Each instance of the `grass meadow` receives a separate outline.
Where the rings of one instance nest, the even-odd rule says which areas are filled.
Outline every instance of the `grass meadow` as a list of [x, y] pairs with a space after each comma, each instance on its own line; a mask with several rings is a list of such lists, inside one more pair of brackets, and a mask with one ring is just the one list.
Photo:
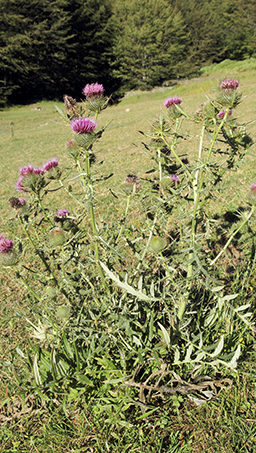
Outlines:
[[[242, 356], [236, 372], [228, 372], [224, 377], [232, 380], [232, 385], [221, 391], [218, 397], [199, 407], [184, 398], [174, 400], [172, 405], [163, 406], [161, 413], [153, 422], [138, 417], [133, 420], [118, 426], [105, 423], [106, 415], [101, 414], [96, 418], [73, 402], [67, 407], [65, 412], [56, 405], [50, 409], [27, 400], [21, 401], [16, 381], [23, 365], [21, 360], [16, 366], [17, 348], [25, 348], [29, 341], [24, 314], [29, 309], [23, 292], [10, 275], [8, 269], [0, 269], [0, 310], [1, 320], [0, 343], [1, 364], [0, 375], [0, 452], [39, 453], [81, 452], [96, 453], [104, 452], [123, 453], [199, 453], [204, 451], [211, 453], [256, 453], [256, 343]], [[117, 105], [113, 105], [104, 110], [99, 119], [99, 126], [109, 125], [95, 150], [97, 159], [94, 170], [99, 178], [97, 188], [98, 206], [97, 218], [110, 222], [116, 217], [122, 218], [125, 203], [120, 196], [120, 186], [128, 173], [134, 173], [142, 180], [157, 169], [156, 163], [145, 153], [142, 142], [144, 138], [138, 131], [146, 132], [163, 107], [163, 100], [171, 95], [182, 97], [184, 108], [191, 114], [211, 95], [225, 77], [234, 77], [239, 79], [244, 100], [237, 108], [240, 121], [249, 123], [248, 130], [254, 141], [256, 137], [256, 60], [238, 63], [228, 61], [203, 69], [201, 77], [179, 82], [172, 87], [155, 89], [150, 92], [130, 92]], [[68, 164], [64, 146], [71, 138], [71, 130], [60, 118], [53, 102], [44, 101], [31, 105], [10, 107], [0, 111], [0, 150], [1, 158], [0, 187], [0, 232], [8, 237], [17, 235], [14, 217], [8, 202], [9, 198], [16, 195], [15, 186], [19, 168], [29, 163], [38, 166], [52, 157], [58, 157], [61, 166]], [[219, 194], [212, 208], [215, 214], [225, 211], [234, 213], [241, 205], [252, 182], [256, 183], [256, 150], [253, 144], [239, 170], [227, 175], [225, 197]], [[58, 208], [72, 209], [72, 202], [54, 191], [49, 202]], [[134, 203], [128, 222], [135, 225], [141, 221], [139, 207]], [[250, 302], [255, 303], [256, 278], [251, 279]], [[191, 139], [184, 151], [190, 157], [196, 152]], [[242, 257], [226, 257], [234, 267]], [[63, 107], [62, 103], [56, 102], [59, 107]], [[117, 205], [116, 197], [120, 198]]]

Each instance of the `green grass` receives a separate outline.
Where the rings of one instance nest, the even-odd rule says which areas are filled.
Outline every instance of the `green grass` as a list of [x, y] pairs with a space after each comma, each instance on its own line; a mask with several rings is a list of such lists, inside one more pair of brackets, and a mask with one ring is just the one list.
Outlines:
[[[22, 360], [16, 362], [16, 347], [25, 347], [28, 340], [24, 314], [30, 307], [23, 302], [22, 291], [1, 270], [0, 278], [2, 303], [0, 309], [2, 324], [0, 342], [1, 362], [3, 368], [0, 392], [2, 401], [11, 397], [8, 409], [5, 405], [0, 412], [0, 452], [39, 453], [79, 452], [155, 453], [187, 453], [214, 452], [233, 453], [256, 452], [256, 437], [255, 350], [240, 362], [237, 372], [229, 376], [233, 382], [232, 388], [221, 392], [218, 397], [198, 408], [188, 400], [165, 404], [155, 417], [144, 420], [137, 420], [141, 415], [139, 409], [129, 416], [129, 425], [118, 424], [118, 416], [113, 415], [113, 424], [105, 423], [106, 415], [93, 416], [75, 403], [68, 403], [65, 414], [56, 404], [49, 411], [35, 400], [27, 401], [21, 406], [18, 381], [24, 373]], [[99, 126], [109, 125], [103, 138], [96, 147], [97, 159], [95, 171], [99, 177], [114, 174], [106, 181], [98, 184], [99, 208], [103, 216], [107, 210], [109, 217], [122, 214], [122, 196], [120, 192], [120, 185], [128, 173], [133, 172], [143, 179], [147, 177], [147, 170], [156, 169], [154, 162], [146, 155], [142, 144], [143, 138], [138, 130], [148, 131], [152, 121], [163, 108], [163, 100], [170, 95], [182, 96], [185, 108], [190, 112], [194, 112], [216, 88], [223, 77], [238, 77], [246, 100], [237, 109], [242, 122], [247, 122], [256, 119], [256, 59], [250, 59], [240, 63], [227, 61], [201, 70], [202, 78], [183, 81], [172, 88], [132, 93], [118, 104], [110, 107], [101, 114]], [[0, 232], [13, 234], [12, 238], [17, 234], [8, 202], [8, 198], [17, 194], [14, 188], [18, 175], [18, 168], [28, 163], [38, 165], [52, 157], [58, 157], [63, 167], [67, 162], [64, 145], [72, 136], [69, 127], [62, 123], [53, 103], [44, 101], [36, 105], [13, 107], [0, 112], [0, 150], [2, 166], [0, 176]], [[228, 198], [219, 197], [213, 210], [224, 204], [226, 210], [235, 210], [241, 205], [251, 183], [256, 181], [256, 165], [255, 146], [252, 146], [239, 172], [227, 176]], [[72, 207], [71, 201], [57, 193], [50, 201], [52, 210]], [[187, 142], [187, 155], [195, 153], [193, 140]], [[121, 199], [120, 212], [116, 213], [116, 201], [111, 190]], [[250, 135], [256, 137], [256, 125], [253, 121], [249, 126]], [[133, 205], [133, 212], [138, 214], [138, 208]]]
[[141, 414], [137, 410], [137, 415], [131, 423], [131, 417], [125, 427], [113, 416], [113, 424], [105, 424], [106, 414], [93, 418], [88, 411], [84, 411], [75, 404], [67, 406], [65, 415], [57, 406], [48, 412], [42, 407], [33, 406], [33, 401], [28, 402], [23, 409], [18, 404], [6, 414], [0, 414], [1, 426], [0, 434], [1, 452], [9, 452], [30, 453], [35, 452], [46, 453], [77, 452], [92, 452], [131, 453], [200, 453], [204, 451], [211, 453], [254, 453], [256, 442], [256, 405], [255, 382], [256, 375], [255, 352], [241, 363], [237, 373], [227, 377], [233, 379], [233, 385], [231, 389], [223, 390], [218, 397], [199, 407], [186, 400], [178, 406], [174, 405], [163, 406], [156, 417], [149, 417], [147, 421], [136, 420]]
[[205, 67], [200, 70], [200, 75], [204, 76], [213, 75], [219, 75], [223, 76], [223, 74], [228, 74], [226, 75], [233, 74], [238, 74], [244, 72], [255, 71], [256, 69], [256, 59], [254, 58], [250, 58], [239, 62], [230, 60], [225, 60], [220, 63], [216, 63]]

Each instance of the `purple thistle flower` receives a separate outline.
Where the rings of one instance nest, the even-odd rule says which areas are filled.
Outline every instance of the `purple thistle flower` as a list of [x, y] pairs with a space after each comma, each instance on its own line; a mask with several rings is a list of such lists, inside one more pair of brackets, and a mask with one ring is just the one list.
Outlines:
[[71, 213], [66, 209], [59, 209], [57, 212], [57, 216], [60, 217], [65, 217]]
[[237, 80], [233, 79], [225, 79], [221, 82], [220, 87], [221, 89], [226, 90], [232, 91], [237, 89], [239, 86], [239, 82]]
[[104, 88], [102, 84], [95, 83], [93, 84], [88, 84], [84, 87], [83, 92], [83, 93], [87, 98], [89, 97], [98, 96], [102, 96], [104, 92]]
[[30, 186], [29, 181], [36, 177], [41, 175], [43, 176], [45, 172], [43, 168], [42, 167], [38, 168], [33, 167], [30, 163], [23, 168], [20, 168], [19, 172], [19, 176], [18, 180], [16, 184], [16, 190], [20, 192], [20, 191], [24, 191], [25, 192], [29, 191], [28, 187]]
[[[225, 114], [225, 110], [221, 110], [217, 115], [218, 120], [219, 119], [222, 119], [223, 118]], [[232, 115], [233, 111], [231, 108], [228, 113], [228, 115]]]
[[176, 105], [181, 104], [182, 100], [181, 98], [174, 96], [176, 97], [170, 97], [166, 99], [165, 99], [163, 103], [166, 108], [168, 108], [173, 105]]
[[24, 167], [25, 168], [20, 168], [19, 172], [20, 174], [20, 176], [26, 176], [34, 172], [34, 167], [30, 164], [29, 164]]
[[175, 182], [179, 182], [180, 180], [178, 175], [173, 174], [173, 175], [170, 176], [171, 180]]
[[35, 168], [34, 167], [33, 174], [38, 175], [42, 175], [44, 174], [44, 170], [41, 166], [40, 168]]
[[26, 202], [25, 199], [19, 197], [18, 200], [22, 206], [23, 205], [27, 203]]
[[40, 167], [41, 168], [37, 168], [33, 167], [30, 163], [23, 168], [20, 168], [19, 172], [20, 176], [20, 177], [24, 177], [32, 174], [36, 174], [36, 175], [40, 174], [44, 174], [44, 169]]
[[70, 125], [71, 129], [76, 133], [79, 134], [87, 134], [93, 131], [97, 126], [97, 122], [95, 118], [92, 118], [90, 119], [86, 117], [78, 117], [80, 118], [75, 118], [71, 120]]
[[26, 191], [24, 192], [28, 191], [23, 184], [23, 176], [20, 176], [18, 179], [18, 180], [16, 184], [16, 191], [22, 192], [20, 191]]
[[58, 166], [58, 159], [54, 157], [53, 158], [45, 163], [43, 163], [42, 167], [44, 171], [48, 171]]
[[6, 238], [1, 234], [0, 235], [0, 253], [4, 254], [9, 253], [12, 251], [14, 245], [13, 241]]
[[251, 190], [252, 192], [256, 192], [256, 183], [252, 183], [251, 186]]
[[63, 221], [65, 217], [66, 217], [71, 213], [66, 209], [60, 209], [57, 211], [57, 215], [54, 217], [54, 221], [57, 222], [61, 222]]

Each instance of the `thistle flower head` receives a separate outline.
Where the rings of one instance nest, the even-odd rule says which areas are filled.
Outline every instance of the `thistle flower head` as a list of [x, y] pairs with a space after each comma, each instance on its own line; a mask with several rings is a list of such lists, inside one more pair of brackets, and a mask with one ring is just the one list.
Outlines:
[[104, 88], [102, 84], [95, 83], [93, 84], [88, 84], [84, 87], [83, 92], [83, 93], [87, 98], [92, 97], [98, 96], [102, 96], [104, 92]]
[[54, 217], [54, 221], [57, 222], [61, 222], [71, 213], [66, 209], [60, 209], [57, 211], [57, 215]]
[[53, 168], [57, 167], [58, 165], [58, 159], [54, 157], [45, 163], [43, 163], [42, 167], [44, 171], [49, 171]]
[[26, 176], [32, 174], [34, 171], [34, 167], [30, 164], [26, 165], [25, 167], [21, 168], [20, 168], [19, 172], [20, 176]]
[[165, 239], [162, 238], [158, 236], [153, 236], [155, 237], [152, 237], [149, 244], [150, 248], [153, 252], [161, 252], [166, 246], [167, 245]]
[[237, 80], [233, 79], [225, 79], [221, 82], [220, 87], [223, 91], [224, 90], [232, 91], [237, 89], [239, 86], [239, 82]]
[[62, 228], [54, 228], [50, 233], [49, 240], [51, 245], [55, 247], [56, 246], [61, 246], [65, 244], [66, 240], [65, 234]]
[[178, 175], [174, 174], [173, 173], [170, 177], [171, 180], [175, 182], [179, 182], [180, 180]]
[[34, 168], [33, 173], [35, 175], [43, 175], [45, 171], [43, 171], [45, 170], [41, 167], [37, 168]]
[[9, 253], [12, 252], [12, 251], [14, 244], [12, 240], [5, 238], [1, 233], [0, 235], [0, 253], [3, 254]]
[[256, 193], [256, 183], [252, 183], [251, 186], [251, 191], [254, 193]]
[[77, 118], [73, 118], [70, 123], [70, 126], [73, 131], [78, 134], [88, 134], [94, 130], [97, 126], [97, 122], [95, 118], [82, 117], [80, 116]]
[[64, 102], [64, 106], [65, 104], [66, 109], [72, 111], [76, 109], [76, 99], [72, 98], [71, 96], [65, 95], [63, 96]]
[[23, 198], [11, 197], [9, 200], [10, 204], [12, 208], [17, 209], [21, 208], [25, 206], [26, 202]]
[[164, 103], [164, 105], [167, 109], [171, 106], [173, 105], [177, 105], [181, 104], [182, 100], [181, 98], [174, 96], [175, 97], [170, 97], [164, 100], [163, 105]]
[[[225, 109], [223, 110], [222, 110], [217, 114], [217, 118], [220, 119], [222, 119], [224, 117], [225, 113]], [[233, 111], [233, 109], [229, 109], [228, 115], [232, 115]]]
[[129, 184], [135, 184], [137, 189], [138, 188], [139, 188], [141, 183], [140, 180], [135, 174], [131, 173], [129, 174], [128, 174], [124, 181], [124, 183]]
[[57, 216], [60, 217], [65, 217], [69, 215], [71, 213], [66, 209], [59, 209], [57, 212]]
[[66, 209], [59, 209], [57, 212], [57, 216], [60, 217], [65, 217], [71, 213]]
[[18, 179], [17, 183], [16, 184], [16, 191], [20, 192], [22, 191], [26, 192], [29, 190], [24, 186], [23, 182], [23, 178], [21, 175]]
[[131, 173], [129, 174], [128, 174], [123, 183], [122, 188], [123, 189], [125, 193], [129, 194], [134, 190], [134, 186], [136, 192], [140, 189], [141, 183], [140, 179], [135, 175], [136, 174]]

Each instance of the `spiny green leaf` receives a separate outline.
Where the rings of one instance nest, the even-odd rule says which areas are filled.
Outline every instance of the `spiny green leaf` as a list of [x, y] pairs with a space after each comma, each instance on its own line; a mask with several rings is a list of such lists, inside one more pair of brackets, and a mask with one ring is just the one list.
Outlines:
[[164, 326], [158, 322], [158, 324], [163, 334], [165, 342], [166, 342], [167, 347], [170, 347], [170, 336]]
[[216, 348], [212, 354], [211, 353], [211, 357], [215, 357], [219, 355], [223, 348], [224, 344], [224, 336], [223, 334]]
[[152, 300], [156, 300], [146, 295], [140, 291], [136, 290], [125, 282], [121, 282], [119, 278], [105, 266], [105, 264], [100, 261], [100, 264], [103, 269], [110, 279], [116, 283], [120, 288], [137, 297], [138, 299], [147, 301]]

